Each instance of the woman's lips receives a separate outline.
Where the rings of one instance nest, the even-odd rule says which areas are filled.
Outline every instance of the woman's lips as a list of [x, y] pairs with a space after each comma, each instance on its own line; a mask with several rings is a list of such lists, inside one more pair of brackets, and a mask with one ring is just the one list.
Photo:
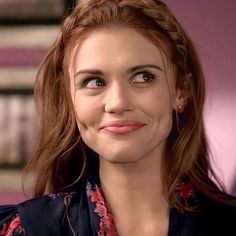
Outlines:
[[107, 123], [102, 126], [101, 130], [102, 130], [109, 133], [114, 134], [124, 134], [129, 133], [141, 128], [147, 124], [141, 122], [135, 121], [113, 121], [108, 123]]

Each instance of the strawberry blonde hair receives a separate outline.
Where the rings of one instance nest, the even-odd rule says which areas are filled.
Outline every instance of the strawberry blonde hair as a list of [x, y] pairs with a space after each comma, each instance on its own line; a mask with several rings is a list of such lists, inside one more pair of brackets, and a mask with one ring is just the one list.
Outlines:
[[139, 32], [152, 41], [162, 50], [173, 67], [175, 72], [176, 87], [185, 91], [188, 95], [188, 100], [184, 113], [176, 115], [173, 111], [173, 127], [167, 141], [166, 157], [164, 161], [165, 170], [163, 178], [166, 186], [166, 196], [169, 204], [181, 208], [185, 207], [175, 201], [175, 189], [179, 182], [187, 176], [196, 190], [213, 199], [223, 202], [227, 202], [227, 197], [210, 164], [208, 147], [203, 122], [203, 111], [205, 96], [205, 85], [203, 71], [193, 44], [189, 37], [165, 4], [158, 0], [84, 0], [76, 6], [74, 10], [64, 21], [60, 35], [40, 67], [35, 86], [35, 98], [39, 124], [37, 144], [33, 155], [26, 168], [27, 173], [33, 171], [35, 175], [34, 196], [40, 196], [47, 192], [55, 192], [72, 190], [80, 185], [86, 171], [87, 161], [87, 148], [80, 136], [76, 121], [70, 93], [69, 64], [71, 57], [71, 53], [75, 47], [85, 35], [96, 28], [111, 25], [116, 25], [134, 28]]

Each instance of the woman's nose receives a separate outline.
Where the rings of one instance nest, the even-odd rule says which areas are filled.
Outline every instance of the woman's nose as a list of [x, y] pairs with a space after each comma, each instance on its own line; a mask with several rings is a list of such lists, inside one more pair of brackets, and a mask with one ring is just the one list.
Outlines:
[[113, 85], [115, 86], [111, 86], [107, 91], [105, 105], [105, 112], [110, 113], [112, 113], [121, 114], [128, 111], [132, 111], [134, 108], [133, 109], [132, 99], [132, 95], [128, 88], [124, 86], [118, 85]]

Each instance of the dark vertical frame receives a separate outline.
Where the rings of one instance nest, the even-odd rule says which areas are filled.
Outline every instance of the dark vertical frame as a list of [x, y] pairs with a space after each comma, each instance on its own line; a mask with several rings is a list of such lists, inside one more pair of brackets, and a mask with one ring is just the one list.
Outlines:
[[8, 19], [2, 18], [0, 15], [0, 26], [8, 25], [6, 26], [15, 25], [36, 25], [38, 24], [43, 25], [47, 25], [60, 24], [66, 15], [70, 14], [73, 10], [78, 0], [64, 0], [62, 4], [63, 4], [64, 7], [63, 8], [64, 10], [62, 14], [56, 18], [55, 17], [51, 17], [42, 19], [43, 18], [35, 19], [28, 18], [26, 19], [17, 19], [17, 16], [16, 19]]
[[65, 14], [67, 14], [67, 15], [71, 13], [75, 7], [77, 2], [76, 0], [65, 0]]

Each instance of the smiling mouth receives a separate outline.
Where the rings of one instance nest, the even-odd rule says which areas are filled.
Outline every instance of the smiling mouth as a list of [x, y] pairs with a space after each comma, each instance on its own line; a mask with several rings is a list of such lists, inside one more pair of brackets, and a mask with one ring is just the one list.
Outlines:
[[103, 126], [102, 126], [101, 130], [107, 132], [105, 133], [114, 134], [126, 134], [137, 130], [141, 128], [146, 125], [145, 123], [134, 121], [113, 121], [108, 123]]

